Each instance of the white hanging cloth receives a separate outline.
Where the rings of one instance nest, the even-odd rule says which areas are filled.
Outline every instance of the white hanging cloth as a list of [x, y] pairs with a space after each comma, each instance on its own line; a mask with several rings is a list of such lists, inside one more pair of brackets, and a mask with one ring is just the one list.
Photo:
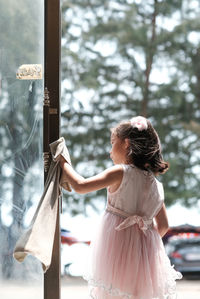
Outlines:
[[43, 193], [35, 213], [32, 220], [29, 228], [25, 230], [18, 240], [15, 247], [13, 255], [16, 260], [20, 262], [24, 260], [27, 255], [31, 255], [37, 258], [42, 264], [45, 273], [49, 267], [51, 263], [52, 253], [54, 241], [58, 208], [58, 202], [61, 195], [61, 187], [71, 192], [71, 188], [62, 172], [61, 168], [59, 164], [60, 157], [63, 156], [67, 162], [71, 165], [71, 162], [68, 150], [65, 144], [65, 140], [62, 136], [61, 138], [54, 142], [50, 144], [50, 148], [52, 156], [52, 162], [51, 162]]

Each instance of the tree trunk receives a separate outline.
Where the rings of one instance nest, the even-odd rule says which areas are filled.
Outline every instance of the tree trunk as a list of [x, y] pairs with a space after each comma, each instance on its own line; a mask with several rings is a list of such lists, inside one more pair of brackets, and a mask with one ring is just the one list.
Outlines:
[[[10, 118], [12, 121], [10, 124], [10, 129], [12, 136], [12, 141], [10, 145], [10, 148], [13, 154], [14, 174], [12, 183], [13, 187], [12, 196], [12, 215], [13, 221], [10, 227], [5, 227], [4, 234], [5, 234], [4, 238], [6, 241], [3, 247], [3, 253], [2, 251], [4, 257], [2, 265], [2, 269], [3, 277], [7, 279], [13, 277], [14, 269], [13, 270], [14, 261], [12, 255], [13, 250], [20, 233], [21, 229], [23, 225], [25, 210], [24, 193], [23, 195], [24, 180], [28, 170], [31, 167], [38, 156], [38, 145], [34, 141], [34, 137], [28, 148], [23, 148], [22, 140], [21, 135], [18, 129], [17, 120], [10, 110]], [[28, 100], [29, 106], [28, 111], [26, 115], [24, 115], [24, 120], [27, 124], [30, 129], [31, 133], [35, 119], [34, 114], [34, 110], [36, 91], [36, 87], [35, 83], [30, 83], [33, 84], [29, 87], [29, 91]], [[30, 139], [26, 131], [22, 134], [26, 134], [26, 140]]]
[[144, 88], [142, 105], [141, 110], [141, 114], [146, 117], [147, 117], [148, 104], [149, 100], [149, 94], [150, 80], [150, 76], [152, 68], [153, 60], [156, 50], [156, 42], [155, 44], [156, 38], [156, 25], [157, 9], [157, 0], [154, 0], [154, 11], [152, 17], [152, 32], [151, 36], [150, 45], [146, 53], [146, 62], [145, 79]]

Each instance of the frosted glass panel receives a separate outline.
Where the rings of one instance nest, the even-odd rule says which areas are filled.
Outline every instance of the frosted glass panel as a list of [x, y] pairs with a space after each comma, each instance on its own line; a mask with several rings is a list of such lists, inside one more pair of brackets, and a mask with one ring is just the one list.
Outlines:
[[15, 244], [23, 229], [29, 225], [43, 188], [42, 134], [43, 81], [41, 77], [41, 68], [43, 64], [43, 10], [44, 1], [38, 0], [33, 1], [29, 0], [0, 0], [0, 113], [0, 285], [0, 298], [5, 299], [22, 299], [43, 298], [43, 276], [41, 265], [33, 257], [28, 257], [23, 263], [19, 263], [13, 259], [13, 249]]

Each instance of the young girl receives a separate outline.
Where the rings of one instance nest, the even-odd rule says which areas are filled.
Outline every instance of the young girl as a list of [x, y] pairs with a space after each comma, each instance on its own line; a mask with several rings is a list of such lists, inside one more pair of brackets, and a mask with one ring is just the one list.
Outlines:
[[110, 156], [113, 161], [114, 165], [97, 175], [86, 179], [75, 172], [73, 168], [62, 159], [60, 163], [73, 189], [79, 193], [86, 193], [107, 187], [107, 206], [97, 235], [91, 246], [92, 254], [90, 269], [86, 278], [91, 286], [90, 298], [103, 299], [168, 299], [175, 298], [176, 279], [181, 279], [182, 275], [174, 270], [167, 256], [161, 239], [168, 230], [168, 221], [164, 201], [164, 194], [162, 184], [154, 177], [168, 171], [168, 163], [163, 161], [159, 138], [150, 121], [143, 117], [139, 116], [127, 121], [123, 121], [111, 130], [111, 147]]

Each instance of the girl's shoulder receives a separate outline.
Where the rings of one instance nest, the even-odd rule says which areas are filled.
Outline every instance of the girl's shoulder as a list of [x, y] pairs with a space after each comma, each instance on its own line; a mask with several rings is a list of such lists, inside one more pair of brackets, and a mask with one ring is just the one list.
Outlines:
[[126, 171], [126, 170], [130, 170], [135, 169], [135, 166], [132, 164], [117, 164], [122, 167], [122, 169]]
[[130, 172], [135, 173], [139, 175], [140, 173], [143, 176], [153, 176], [153, 173], [149, 171], [145, 170], [143, 170], [139, 168], [133, 164], [120, 164], [125, 172]]
[[107, 172], [111, 174], [115, 174], [117, 173], [122, 175], [123, 176], [127, 174], [125, 173], [131, 172], [135, 167], [133, 165], [129, 164], [116, 164], [106, 169]]
[[140, 176], [140, 173], [142, 176], [143, 172], [143, 171], [135, 166], [136, 165], [130, 164], [120, 164], [123, 170], [123, 175], [124, 177], [128, 177], [132, 176], [132, 177], [136, 176]]
[[123, 165], [121, 164], [117, 164], [115, 165], [114, 165], [110, 167], [105, 170], [107, 173], [112, 173], [112, 174], [116, 173], [120, 173], [123, 174], [124, 170]]
[[124, 185], [126, 185], [130, 178], [130, 174], [135, 166], [128, 164], [116, 164], [110, 168], [110, 171], [117, 172], [121, 174], [121, 179], [119, 183], [114, 185], [115, 186], [110, 187], [107, 189], [110, 194], [111, 195], [115, 195], [119, 193], [122, 189]]

